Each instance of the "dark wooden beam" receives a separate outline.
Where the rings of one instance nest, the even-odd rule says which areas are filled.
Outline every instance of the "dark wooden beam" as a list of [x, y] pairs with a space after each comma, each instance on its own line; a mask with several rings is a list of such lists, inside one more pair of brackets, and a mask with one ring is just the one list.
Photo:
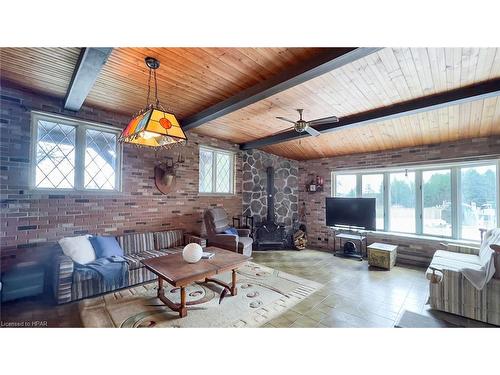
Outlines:
[[[327, 123], [315, 126], [313, 128], [324, 134], [332, 132], [361, 126], [370, 123], [379, 122], [429, 111], [483, 99], [500, 95], [500, 79], [492, 80], [444, 92], [418, 98], [388, 106], [340, 118], [338, 122], [334, 123]], [[240, 144], [240, 148], [244, 150], [258, 148], [310, 136], [306, 132], [301, 133], [291, 130], [268, 137]]]
[[102, 67], [106, 62], [113, 48], [82, 48], [81, 52], [73, 73], [64, 102], [64, 108], [69, 110], [76, 111], [80, 110], [83, 103], [94, 84]]
[[302, 83], [357, 60], [377, 51], [382, 48], [326, 48], [317, 57], [302, 64], [294, 67], [249, 88], [190, 117], [182, 120], [181, 125], [184, 130], [190, 130], [200, 126], [205, 123], [240, 109]]

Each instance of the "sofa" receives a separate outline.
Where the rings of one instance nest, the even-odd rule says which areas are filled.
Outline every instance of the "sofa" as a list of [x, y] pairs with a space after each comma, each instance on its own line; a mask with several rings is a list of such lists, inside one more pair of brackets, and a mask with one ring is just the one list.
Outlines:
[[[126, 286], [130, 286], [157, 279], [156, 275], [145, 268], [141, 261], [145, 259], [167, 255], [182, 251], [183, 247], [189, 243], [197, 243], [204, 247], [206, 246], [206, 240], [197, 236], [185, 233], [181, 229], [165, 231], [128, 234], [115, 237], [123, 250], [128, 270], [128, 282]], [[61, 253], [54, 262], [55, 268], [53, 275], [53, 289], [56, 302], [60, 304], [77, 300], [112, 291], [92, 272], [76, 268], [71, 258]]]
[[499, 257], [500, 247], [500, 228], [490, 230], [486, 233], [480, 246], [467, 246], [452, 244], [446, 244], [446, 250], [436, 250], [430, 265], [426, 272], [426, 277], [430, 280], [429, 303], [431, 308], [500, 326], [500, 266]]
[[250, 229], [236, 229], [237, 234], [228, 234], [224, 232], [230, 228], [229, 222], [229, 218], [226, 211], [222, 208], [213, 208], [205, 210], [204, 218], [207, 235], [208, 243], [210, 246], [214, 246], [243, 254], [250, 257], [252, 253], [253, 240], [250, 236]]

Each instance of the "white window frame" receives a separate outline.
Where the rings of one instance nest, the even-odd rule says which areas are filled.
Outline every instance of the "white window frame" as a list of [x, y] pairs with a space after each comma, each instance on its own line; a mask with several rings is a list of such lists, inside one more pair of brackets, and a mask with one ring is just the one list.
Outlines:
[[[200, 192], [200, 185], [198, 180], [198, 190], [200, 196], [226, 196], [235, 194], [235, 154], [233, 151], [229, 151], [207, 146], [201, 145], [199, 147], [199, 154], [203, 151], [212, 153], [212, 192]], [[221, 154], [228, 155], [230, 159], [229, 175], [230, 183], [230, 192], [216, 192], [214, 191], [217, 185], [217, 170], [216, 166], [217, 160], [217, 154]], [[200, 169], [200, 164], [201, 158], [199, 158], [198, 162], [198, 166]], [[199, 180], [199, 170], [198, 172], [198, 178]]]
[[[59, 115], [36, 111], [31, 111], [31, 145], [30, 176], [30, 189], [36, 191], [67, 193], [75, 192], [79, 194], [86, 193], [97, 193], [101, 194], [121, 192], [122, 186], [122, 156], [123, 150], [122, 145], [117, 141], [122, 130], [113, 126], [77, 119]], [[73, 188], [45, 188], [36, 186], [36, 168], [37, 156], [38, 122], [39, 120], [43, 120], [60, 123], [64, 125], [75, 127], [75, 179]], [[86, 129], [98, 130], [116, 134], [117, 142], [115, 174], [115, 189], [93, 189], [85, 188], [84, 184], [85, 168]]]
[[388, 223], [386, 219], [388, 216], [389, 212], [386, 206], [386, 174], [381, 172], [375, 172], [371, 171], [373, 172], [356, 174], [356, 183], [357, 183], [356, 187], [357, 197], [363, 197], [362, 180], [362, 175], [382, 175], [383, 177], [382, 191], [382, 195], [384, 199], [383, 204], [383, 230], [377, 229], [379, 231], [386, 231], [388, 227]]
[[[479, 167], [489, 165], [496, 165], [496, 171], [497, 179], [496, 188], [497, 210], [497, 225], [500, 225], [500, 159], [484, 159], [479, 161], [475, 161], [454, 163], [442, 163], [419, 165], [400, 166], [391, 168], [331, 171], [331, 196], [335, 198], [336, 192], [336, 177], [340, 175], [357, 175], [356, 197], [361, 197], [362, 188], [361, 183], [362, 175], [373, 174], [384, 174], [384, 183], [383, 187], [384, 195], [384, 230], [378, 230], [374, 232], [389, 233], [395, 233], [403, 235], [413, 235], [432, 238], [438, 238], [451, 239], [459, 241], [474, 242], [478, 241], [467, 239], [462, 239], [461, 213], [460, 211], [461, 203], [460, 180], [461, 176], [460, 169], [466, 167]], [[423, 232], [423, 187], [422, 172], [427, 171], [444, 170], [442, 169], [450, 169], [451, 186], [452, 236], [441, 236], [427, 234]], [[415, 210], [416, 228], [415, 233], [408, 233], [389, 231], [390, 225], [389, 213], [390, 195], [390, 173], [415, 172], [416, 205]]]

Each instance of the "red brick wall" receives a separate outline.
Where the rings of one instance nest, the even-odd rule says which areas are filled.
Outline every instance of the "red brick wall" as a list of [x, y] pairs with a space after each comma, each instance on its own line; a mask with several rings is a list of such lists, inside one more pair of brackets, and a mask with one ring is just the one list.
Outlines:
[[[392, 166], [418, 164], [428, 164], [434, 162], [441, 162], [459, 160], [470, 160], [496, 157], [500, 156], [500, 137], [489, 137], [433, 145], [372, 153], [350, 155], [299, 162], [299, 203], [301, 208], [305, 202], [309, 243], [310, 247], [326, 249], [333, 247], [332, 234], [325, 224], [325, 198], [331, 195], [331, 172], [337, 170], [380, 168]], [[398, 262], [425, 265], [429, 263], [435, 250], [440, 247], [438, 241], [413, 238], [404, 235], [395, 237], [384, 234], [373, 234], [368, 237], [369, 244], [376, 241], [395, 244], [399, 246], [398, 253]], [[323, 176], [325, 180], [325, 187], [323, 192], [307, 193], [304, 185], [317, 175]]]
[[[198, 232], [202, 231], [202, 213], [208, 206], [224, 206], [230, 215], [242, 213], [241, 189], [241, 156], [236, 157], [236, 195], [224, 197], [203, 197], [198, 194], [198, 163], [199, 143], [230, 150], [239, 150], [236, 145], [188, 132], [189, 145], [168, 151], [159, 151], [157, 155], [154, 150], [140, 149], [124, 144], [122, 177], [123, 183], [122, 193], [63, 193], [55, 191], [49, 193], [29, 190], [30, 134], [30, 109], [60, 114], [124, 128], [130, 117], [84, 106], [78, 113], [61, 110], [63, 101], [20, 89], [2, 81], [0, 109], [0, 169], [1, 173], [0, 184], [1, 221], [0, 230], [2, 248], [14, 246], [24, 247], [39, 243], [55, 241], [62, 237], [88, 233], [120, 234], [133, 231], [137, 232], [175, 228], [184, 228], [189, 231]], [[154, 185], [153, 173], [154, 165], [165, 156], [176, 156], [180, 150], [186, 162], [176, 170], [177, 182], [175, 191], [168, 195], [161, 195]]]

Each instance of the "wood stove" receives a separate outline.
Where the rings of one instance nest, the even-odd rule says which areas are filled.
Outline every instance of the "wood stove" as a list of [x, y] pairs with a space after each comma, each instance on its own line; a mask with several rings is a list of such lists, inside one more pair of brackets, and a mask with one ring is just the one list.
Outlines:
[[274, 201], [274, 167], [268, 167], [266, 171], [267, 175], [267, 217], [261, 222], [256, 225], [255, 240], [255, 245], [257, 250], [270, 249], [284, 249], [287, 243], [285, 223], [277, 223], [276, 220]]

